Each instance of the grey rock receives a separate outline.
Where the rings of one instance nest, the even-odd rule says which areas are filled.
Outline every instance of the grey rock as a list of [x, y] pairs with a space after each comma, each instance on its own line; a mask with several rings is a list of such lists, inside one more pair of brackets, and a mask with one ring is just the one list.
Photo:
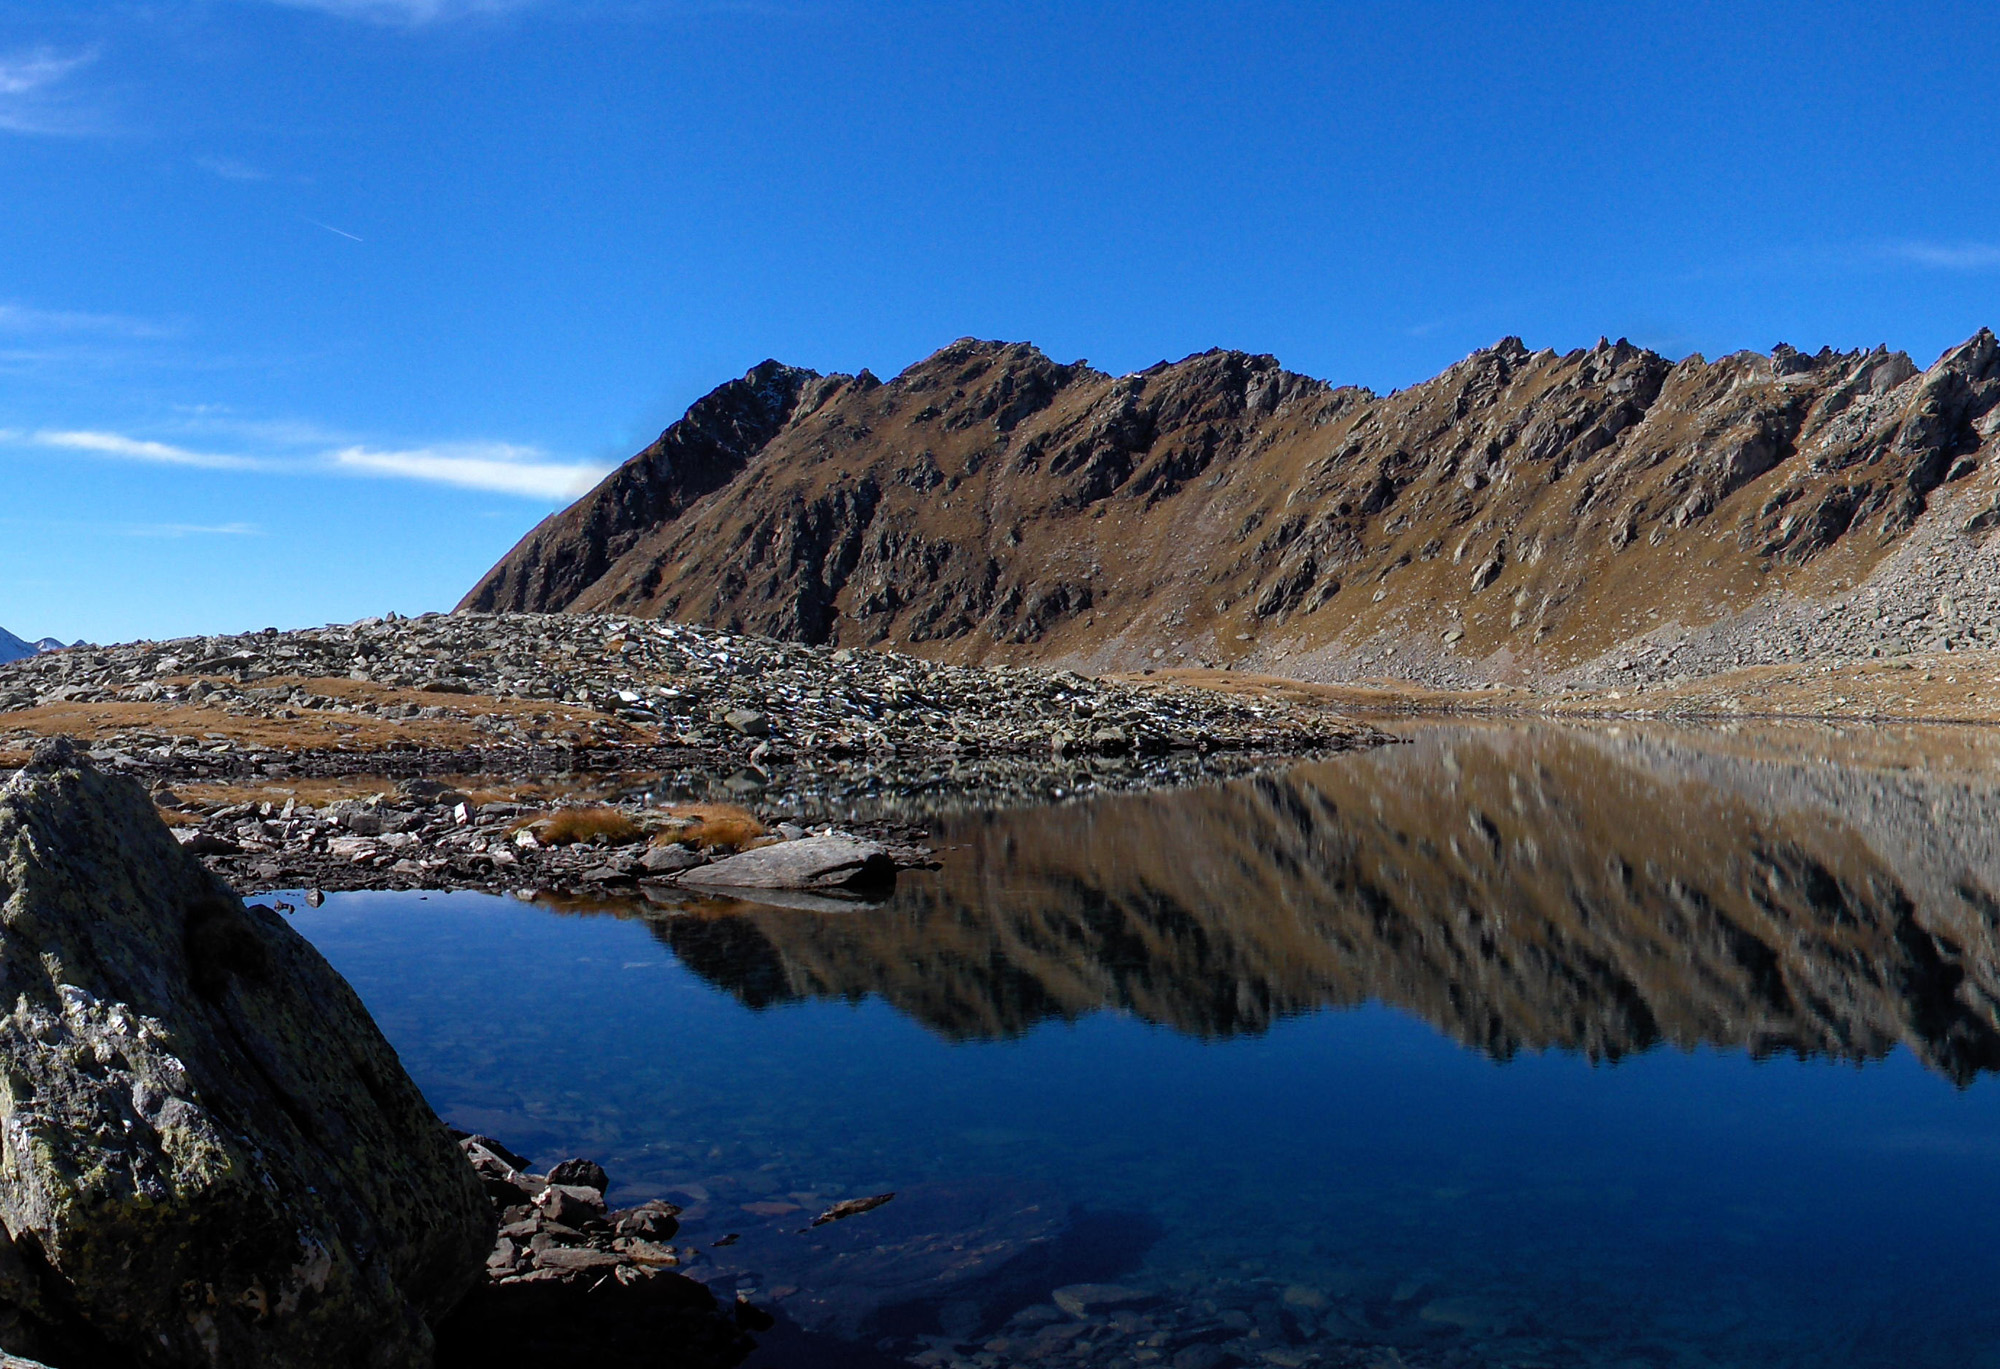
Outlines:
[[708, 863], [707, 857], [685, 845], [670, 844], [650, 848], [640, 859], [639, 863], [645, 873], [657, 876], [679, 873]]
[[535, 1251], [535, 1263], [542, 1268], [558, 1270], [568, 1273], [579, 1273], [609, 1270], [624, 1262], [615, 1254], [586, 1247], [578, 1248], [555, 1246]]
[[1093, 732], [1090, 739], [1092, 747], [1101, 754], [1109, 756], [1123, 755], [1133, 747], [1131, 734], [1123, 727], [1106, 727]]
[[606, 1208], [602, 1190], [577, 1184], [550, 1183], [533, 1201], [549, 1220], [574, 1228], [581, 1228], [586, 1222], [604, 1219]]
[[768, 715], [756, 710], [748, 709], [736, 709], [728, 712], [723, 719], [727, 726], [746, 736], [755, 737], [766, 737], [771, 732], [771, 723]]
[[239, 844], [221, 836], [193, 829], [182, 829], [174, 833], [175, 840], [192, 856], [237, 854], [243, 849]]
[[635, 1208], [612, 1214], [614, 1228], [618, 1235], [658, 1241], [670, 1240], [678, 1231], [681, 1207], [663, 1200], [653, 1199]]
[[594, 1161], [578, 1158], [563, 1161], [552, 1167], [548, 1175], [551, 1185], [576, 1186], [592, 1190], [602, 1195], [608, 1187], [609, 1181], [605, 1169]]
[[0, 1164], [0, 1300], [16, 1314], [3, 1328], [6, 1350], [44, 1356], [81, 1336], [98, 1336], [150, 1363], [214, 1366], [422, 1366], [430, 1361], [432, 1324], [480, 1279], [494, 1224], [477, 1178], [349, 987], [278, 914], [243, 902], [171, 838], [137, 783], [97, 773], [66, 740], [47, 743], [0, 793], [0, 972], [10, 1010], [0, 1021], [0, 1129], [8, 1139]]
[[881, 845], [846, 836], [822, 835], [757, 848], [681, 874], [682, 885], [729, 888], [799, 890], [878, 887], [894, 882], [896, 866], [892, 855]]

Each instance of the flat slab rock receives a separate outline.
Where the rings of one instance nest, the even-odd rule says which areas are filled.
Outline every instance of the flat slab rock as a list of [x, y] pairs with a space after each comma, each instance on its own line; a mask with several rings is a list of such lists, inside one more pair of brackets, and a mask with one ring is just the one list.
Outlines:
[[803, 837], [747, 851], [680, 874], [677, 882], [690, 887], [797, 890], [882, 888], [895, 882], [896, 864], [888, 849], [878, 844], [839, 834]]

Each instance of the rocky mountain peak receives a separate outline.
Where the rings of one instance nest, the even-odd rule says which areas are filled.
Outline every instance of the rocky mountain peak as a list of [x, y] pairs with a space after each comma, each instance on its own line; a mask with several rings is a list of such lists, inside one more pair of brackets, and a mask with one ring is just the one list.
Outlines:
[[676, 518], [695, 501], [725, 485], [786, 425], [804, 390], [823, 379], [815, 372], [767, 360], [696, 401], [682, 418], [570, 508], [543, 520], [468, 596], [460, 607], [488, 611], [521, 610], [574, 598], [598, 578], [644, 532]]
[[1895, 555], [1935, 506], [1941, 527], [1969, 526], [1970, 503], [2000, 501], [1988, 450], [2000, 422], [2000, 347], [1985, 330], [1921, 373], [1902, 352], [1775, 349], [1675, 362], [1621, 338], [1560, 354], [1507, 336], [1424, 383], [1384, 396], [1291, 373], [1270, 356], [1215, 349], [1116, 378], [1025, 344], [962, 338], [885, 382], [766, 367], [716, 392], [586, 499], [538, 529], [482, 582], [463, 607], [646, 613], [818, 643], [885, 644], [956, 660], [1042, 659], [1098, 668], [1204, 661], [1324, 678], [1384, 674], [1445, 684], [1540, 679], [1599, 669], [1661, 632], [1685, 643], [1774, 596], [1796, 606], [1857, 593], [1878, 568], [1937, 560]]

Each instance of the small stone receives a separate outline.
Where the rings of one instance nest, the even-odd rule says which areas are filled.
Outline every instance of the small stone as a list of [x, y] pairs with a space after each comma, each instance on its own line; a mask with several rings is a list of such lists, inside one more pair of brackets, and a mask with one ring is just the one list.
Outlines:
[[1132, 735], [1123, 727], [1107, 727], [1091, 733], [1090, 741], [1093, 749], [1105, 756], [1116, 756], [1125, 754], [1133, 748]]
[[669, 875], [696, 868], [708, 863], [708, 858], [699, 852], [685, 845], [676, 843], [649, 848], [638, 862], [644, 872], [653, 875]]
[[551, 1246], [534, 1252], [533, 1258], [538, 1267], [569, 1273], [578, 1273], [612, 1269], [622, 1262], [617, 1254], [586, 1247]]
[[856, 1216], [874, 1210], [893, 1200], [896, 1195], [893, 1191], [862, 1198], [847, 1200], [833, 1204], [813, 1219], [810, 1225], [815, 1227]]
[[664, 1268], [677, 1266], [681, 1262], [677, 1254], [671, 1246], [647, 1240], [628, 1240], [622, 1244], [618, 1253], [637, 1264], [654, 1268]]
[[575, 1186], [593, 1190], [602, 1195], [608, 1187], [608, 1176], [602, 1166], [588, 1159], [576, 1158], [562, 1161], [550, 1169], [547, 1176], [550, 1184], [558, 1186]]
[[548, 1220], [568, 1227], [579, 1228], [584, 1222], [602, 1219], [606, 1213], [602, 1192], [580, 1186], [551, 1184], [535, 1197], [535, 1204]]
[[1158, 1295], [1140, 1289], [1114, 1284], [1074, 1284], [1055, 1289], [1051, 1296], [1056, 1305], [1072, 1316], [1081, 1319], [1119, 1309], [1143, 1306], [1158, 1301]]
[[619, 1235], [638, 1239], [664, 1242], [672, 1238], [678, 1231], [681, 1208], [674, 1204], [656, 1199], [612, 1215], [614, 1229]]
[[760, 711], [749, 709], [736, 709], [728, 712], [724, 717], [725, 724], [742, 735], [753, 737], [765, 737], [771, 732], [771, 725], [769, 717]]

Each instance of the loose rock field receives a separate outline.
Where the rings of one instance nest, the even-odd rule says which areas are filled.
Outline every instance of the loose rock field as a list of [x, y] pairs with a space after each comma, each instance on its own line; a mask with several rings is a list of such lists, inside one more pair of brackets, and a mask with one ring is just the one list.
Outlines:
[[[184, 840], [242, 888], [470, 888], [567, 892], [624, 889], [662, 873], [644, 867], [660, 827], [692, 805], [733, 804], [757, 824], [759, 838], [837, 824], [889, 842], [894, 860], [916, 862], [922, 815], [949, 807], [1044, 801], [1213, 778], [1379, 739], [1313, 708], [1146, 681], [1120, 684], [1034, 668], [949, 666], [880, 652], [832, 651], [663, 622], [573, 615], [425, 615], [298, 631], [74, 648], [0, 666], [0, 767], [22, 764], [37, 738], [62, 732], [82, 739], [99, 765], [146, 781]], [[540, 842], [519, 829], [549, 811], [609, 805], [636, 827], [579, 841]], [[725, 841], [695, 852], [707, 859], [737, 848]]]

